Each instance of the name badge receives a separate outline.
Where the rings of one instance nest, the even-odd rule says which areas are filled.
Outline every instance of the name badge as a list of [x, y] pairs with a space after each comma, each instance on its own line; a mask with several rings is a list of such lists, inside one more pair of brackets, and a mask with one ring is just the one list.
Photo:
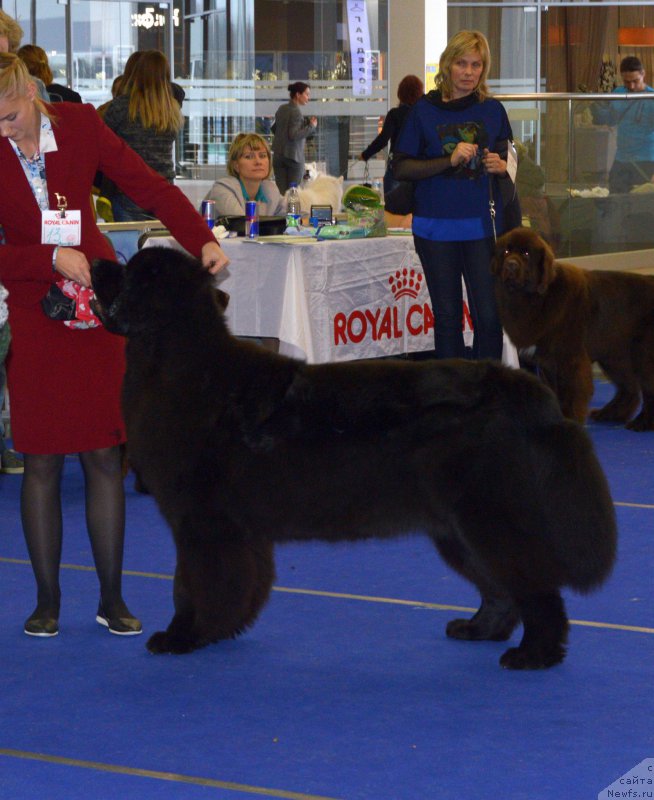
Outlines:
[[516, 149], [512, 141], [508, 141], [507, 164], [507, 172], [512, 182], [515, 183], [518, 165], [518, 161]]
[[81, 242], [81, 212], [78, 210], [67, 210], [63, 213], [57, 210], [42, 211], [42, 244], [69, 246], [79, 245]]

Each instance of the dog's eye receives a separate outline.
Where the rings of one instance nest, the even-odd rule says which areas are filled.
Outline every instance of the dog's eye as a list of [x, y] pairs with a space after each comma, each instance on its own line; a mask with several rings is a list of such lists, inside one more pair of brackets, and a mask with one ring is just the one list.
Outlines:
[[524, 256], [525, 260], [530, 258], [530, 254], [528, 250], [523, 250], [516, 248], [505, 248], [503, 255], [507, 256], [511, 254], [518, 254]]

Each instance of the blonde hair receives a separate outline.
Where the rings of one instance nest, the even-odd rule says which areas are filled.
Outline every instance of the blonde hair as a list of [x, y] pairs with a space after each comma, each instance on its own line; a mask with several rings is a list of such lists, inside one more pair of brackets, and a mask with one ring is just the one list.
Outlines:
[[23, 35], [23, 30], [16, 20], [0, 9], [0, 36], [7, 36], [10, 53], [11, 52], [15, 52], [20, 45]]
[[272, 158], [269, 144], [263, 137], [255, 133], [241, 133], [236, 136], [231, 145], [228, 155], [227, 171], [231, 176], [238, 177], [238, 173], [235, 168], [235, 164], [244, 153], [246, 149], [255, 150], [265, 150], [268, 156], [269, 162], [269, 171], [266, 177], [269, 178], [272, 171]]
[[[14, 53], [0, 53], [0, 99], [27, 97], [29, 85], [37, 86], [30, 75], [24, 62]], [[36, 92], [33, 99], [36, 110], [53, 121], [56, 117], [49, 110]]]
[[31, 44], [21, 46], [17, 51], [17, 54], [25, 63], [30, 74], [35, 77], [39, 78], [47, 86], [53, 82], [53, 74], [50, 68], [47, 54], [44, 49], [39, 46]]
[[139, 119], [145, 128], [154, 128], [158, 133], [179, 131], [183, 123], [181, 109], [172, 92], [168, 60], [164, 54], [157, 50], [149, 50], [142, 53], [136, 62], [132, 73], [119, 85], [119, 93], [129, 95], [128, 118], [133, 122]]
[[474, 30], [463, 30], [452, 36], [440, 57], [439, 72], [435, 78], [436, 88], [440, 90], [444, 99], [450, 99], [452, 95], [451, 68], [456, 60], [473, 51], [478, 52], [483, 63], [483, 67], [479, 82], [475, 90], [480, 102], [491, 96], [486, 81], [490, 70], [491, 62], [490, 48], [487, 40], [482, 32]]

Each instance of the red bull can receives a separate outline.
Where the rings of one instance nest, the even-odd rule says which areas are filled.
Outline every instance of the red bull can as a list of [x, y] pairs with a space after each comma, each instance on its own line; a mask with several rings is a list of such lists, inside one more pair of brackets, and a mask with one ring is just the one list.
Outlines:
[[245, 225], [245, 234], [247, 238], [256, 239], [259, 235], [259, 226], [258, 207], [256, 201], [246, 201], [245, 206], [245, 216], [246, 220]]
[[207, 225], [210, 229], [213, 229], [215, 222], [215, 201], [211, 200], [203, 200], [201, 208], [202, 215]]

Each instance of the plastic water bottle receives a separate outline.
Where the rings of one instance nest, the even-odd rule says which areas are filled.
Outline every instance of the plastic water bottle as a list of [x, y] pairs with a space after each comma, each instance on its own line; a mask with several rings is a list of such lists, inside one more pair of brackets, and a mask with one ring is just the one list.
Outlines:
[[300, 197], [296, 182], [291, 182], [287, 198], [287, 214], [286, 221], [287, 229], [299, 228], [301, 217], [301, 204]]
[[385, 204], [384, 203], [384, 195], [383, 184], [380, 179], [375, 179], [372, 183], [372, 188], [379, 196], [381, 205]]
[[296, 216], [301, 216], [301, 202], [299, 193], [296, 182], [291, 182], [287, 198], [287, 212]]

